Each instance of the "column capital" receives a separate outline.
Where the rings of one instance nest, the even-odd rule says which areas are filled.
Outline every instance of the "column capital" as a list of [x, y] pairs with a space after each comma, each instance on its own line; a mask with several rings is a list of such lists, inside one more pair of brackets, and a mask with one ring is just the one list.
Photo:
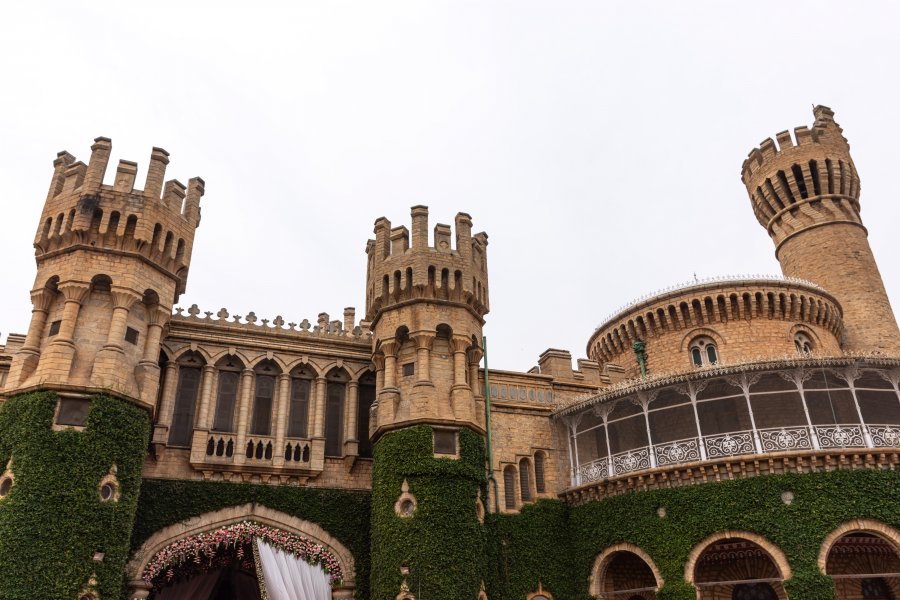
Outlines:
[[386, 340], [382, 340], [380, 345], [380, 349], [386, 358], [389, 357], [396, 357], [396, 354], [399, 349], [400, 345], [396, 338], [391, 338]]
[[214, 373], [217, 369], [215, 365], [214, 365], [207, 364], [202, 367], [202, 371], [205, 373]]
[[151, 307], [147, 310], [148, 322], [149, 325], [156, 325], [163, 326], [167, 323], [171, 316], [171, 311], [169, 308], [159, 305], [155, 305], [157, 306]]
[[177, 369], [179, 365], [177, 361], [171, 359], [166, 362], [165, 367], [166, 370], [171, 371]]
[[288, 381], [292, 378], [291, 377], [289, 373], [282, 373], [277, 376], [278, 381], [281, 382]]
[[435, 331], [418, 331], [410, 334], [410, 338], [415, 342], [417, 349], [426, 349], [430, 350], [433, 342], [437, 335]]
[[115, 286], [112, 286], [111, 291], [111, 297], [114, 309], [122, 308], [129, 310], [138, 301], [142, 299], [142, 295], [136, 293], [129, 289]]
[[352, 380], [347, 383], [348, 389], [354, 389], [358, 388], [359, 384], [359, 380]]
[[33, 310], [35, 311], [48, 312], [52, 302], [56, 295], [56, 292], [46, 287], [42, 287], [31, 292], [31, 298], [33, 306]]
[[385, 356], [381, 354], [374, 354], [371, 360], [375, 368], [375, 372], [382, 371], [385, 367]]
[[467, 338], [464, 336], [453, 335], [450, 341], [453, 352], [456, 353], [466, 352], [471, 345], [471, 339]]
[[90, 289], [90, 284], [81, 282], [70, 281], [58, 284], [58, 289], [63, 295], [66, 302], [73, 302], [80, 305], [85, 299]]

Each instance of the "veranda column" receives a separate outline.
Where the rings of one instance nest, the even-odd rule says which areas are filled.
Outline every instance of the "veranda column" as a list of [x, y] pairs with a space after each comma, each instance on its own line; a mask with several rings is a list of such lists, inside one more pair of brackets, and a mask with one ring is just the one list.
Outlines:
[[273, 464], [280, 467], [284, 462], [284, 453], [285, 441], [288, 417], [288, 409], [290, 394], [291, 377], [288, 373], [283, 373], [278, 376], [277, 397], [277, 403], [275, 413], [275, 450], [273, 454]]
[[172, 422], [178, 377], [179, 366], [176, 361], [170, 360], [166, 362], [164, 372], [163, 391], [161, 397], [160, 407], [157, 416], [156, 427], [154, 431], [154, 444], [161, 445], [165, 445], [168, 435], [168, 430]]
[[699, 393], [706, 386], [706, 381], [701, 384], [702, 387], [696, 385], [690, 381], [684, 386], [680, 386], [675, 389], [681, 393], [688, 396], [693, 411], [698, 440], [698, 446], [701, 460], [707, 460], [707, 455], [704, 438], [702, 432], [697, 405], [697, 397]]
[[742, 373], [739, 378], [727, 378], [728, 382], [737, 387], [741, 388], [744, 395], [751, 424], [751, 428], [754, 441], [754, 446], [757, 453], [763, 453], [762, 444], [756, 424], [751, 402], [750, 391], [750, 387], [760, 380], [761, 375], [756, 374], [749, 378], [746, 373]]
[[803, 383], [811, 377], [812, 372], [800, 368], [789, 372], [779, 372], [779, 375], [784, 379], [793, 383], [796, 387], [801, 399], [802, 406], [807, 424], [807, 428], [810, 433], [812, 445], [814, 449], [820, 449], [820, 445], [817, 433], [811, 422], [804, 391]]
[[246, 367], [242, 372], [240, 393], [238, 403], [238, 422], [236, 436], [235, 461], [238, 464], [243, 464], [246, 460], [246, 442], [249, 417], [254, 376], [254, 371]]
[[859, 378], [861, 374], [857, 364], [854, 363], [840, 371], [836, 371], [837, 375], [846, 382], [851, 392], [866, 447], [870, 449], [874, 447], [873, 441], [867, 427], [860, 408], [857, 395], [855, 388], [855, 380]]
[[358, 389], [359, 383], [356, 379], [347, 383], [347, 415], [344, 421], [345, 425], [344, 445], [345, 445], [344, 455], [356, 456], [358, 452], [357, 418], [358, 404]]

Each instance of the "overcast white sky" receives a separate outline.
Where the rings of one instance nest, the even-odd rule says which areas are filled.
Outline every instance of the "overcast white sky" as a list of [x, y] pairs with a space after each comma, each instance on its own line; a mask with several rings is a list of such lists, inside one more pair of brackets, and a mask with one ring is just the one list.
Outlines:
[[434, 222], [450, 223], [458, 210], [472, 214], [475, 231], [487, 230], [492, 312], [487, 316], [492, 368], [528, 369], [548, 346], [584, 356], [587, 339], [601, 319], [634, 297], [694, 276], [779, 272], [772, 243], [755, 220], [739, 174], [742, 160], [759, 141], [782, 130], [812, 123], [811, 104], [828, 104], [845, 130], [862, 180], [863, 217], [893, 305], [900, 309], [900, 271], [896, 238], [900, 212], [894, 177], [898, 160], [900, 88], [896, 68], [900, 50], [900, 4], [883, 2], [488, 2], [228, 2], [14, 2], [0, 9], [0, 291], [0, 331], [26, 332], [34, 273], [32, 242], [57, 151], [66, 149], [86, 162], [94, 136], [113, 138], [110, 182], [119, 157], [138, 161], [141, 186], [152, 145], [172, 153], [167, 176], [184, 181], [198, 174], [208, 182], [187, 291], [180, 304], [295, 321], [326, 311], [337, 319], [346, 305], [364, 312], [365, 244], [379, 215], [408, 226], [410, 205], [427, 204]]

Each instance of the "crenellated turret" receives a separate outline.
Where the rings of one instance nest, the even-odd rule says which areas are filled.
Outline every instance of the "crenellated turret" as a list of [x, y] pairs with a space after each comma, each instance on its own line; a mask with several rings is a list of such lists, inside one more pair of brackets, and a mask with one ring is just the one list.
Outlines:
[[434, 228], [434, 246], [428, 245], [428, 207], [415, 205], [412, 209], [412, 240], [406, 226], [391, 227], [391, 222], [383, 217], [375, 222], [375, 240], [368, 240], [367, 251], [369, 258], [367, 284], [367, 319], [375, 323], [381, 312], [393, 305], [416, 299], [421, 300], [427, 299], [450, 302], [465, 305], [480, 319], [489, 311], [487, 264], [486, 260], [487, 236], [484, 232], [473, 235], [471, 217], [465, 213], [458, 213], [455, 219], [456, 237], [454, 244], [451, 226], [438, 223]]
[[900, 353], [900, 334], [860, 217], [860, 179], [849, 152], [849, 145], [830, 108], [817, 105], [813, 110], [815, 121], [812, 128], [797, 127], [792, 136], [787, 130], [776, 135], [777, 143], [769, 138], [752, 151], [742, 165], [742, 179], [750, 196], [755, 215], [776, 245], [776, 254], [785, 276], [808, 280], [823, 287], [837, 298], [844, 310], [845, 335], [842, 346], [847, 351]]
[[434, 227], [434, 244], [428, 244], [428, 208], [416, 205], [412, 210], [412, 233], [404, 226], [395, 227], [383, 216], [375, 222], [375, 239], [368, 242], [366, 317], [373, 331], [374, 359], [378, 373], [378, 397], [372, 420], [372, 434], [377, 437], [386, 430], [412, 423], [423, 422], [453, 427], [463, 425], [479, 430], [483, 428], [482, 394], [477, 383], [483, 318], [489, 309], [486, 253], [487, 234], [471, 234], [471, 217], [464, 213], [457, 214], [455, 221], [456, 238], [450, 225], [438, 224]]
[[112, 148], [110, 139], [99, 136], [94, 142], [87, 166], [67, 152], [59, 152], [54, 162], [54, 171], [35, 239], [37, 275], [32, 295], [34, 310], [26, 341], [14, 358], [4, 393], [47, 387], [63, 391], [107, 391], [154, 406], [159, 376], [159, 343], [174, 302], [185, 289], [195, 232], [200, 220], [200, 203], [205, 183], [197, 176], [186, 186], [176, 180], [164, 181], [169, 155], [164, 149], [153, 148], [144, 190], [135, 189], [137, 163], [121, 159], [112, 184], [103, 184]]

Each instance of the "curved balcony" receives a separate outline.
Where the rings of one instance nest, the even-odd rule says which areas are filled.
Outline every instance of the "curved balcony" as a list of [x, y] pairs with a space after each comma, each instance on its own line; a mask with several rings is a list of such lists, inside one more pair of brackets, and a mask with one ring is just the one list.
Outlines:
[[873, 357], [844, 357], [826, 358], [801, 357], [702, 370], [617, 386], [561, 409], [553, 416], [567, 428], [571, 486], [567, 493], [612, 483], [620, 490], [624, 481], [666, 480], [670, 486], [673, 477], [682, 484], [696, 478], [692, 471], [699, 469], [702, 481], [715, 472], [715, 478], [750, 475], [774, 470], [773, 459], [794, 458], [794, 465], [824, 460], [831, 467], [855, 455], [866, 464], [886, 460], [895, 464], [900, 446], [900, 359]]

